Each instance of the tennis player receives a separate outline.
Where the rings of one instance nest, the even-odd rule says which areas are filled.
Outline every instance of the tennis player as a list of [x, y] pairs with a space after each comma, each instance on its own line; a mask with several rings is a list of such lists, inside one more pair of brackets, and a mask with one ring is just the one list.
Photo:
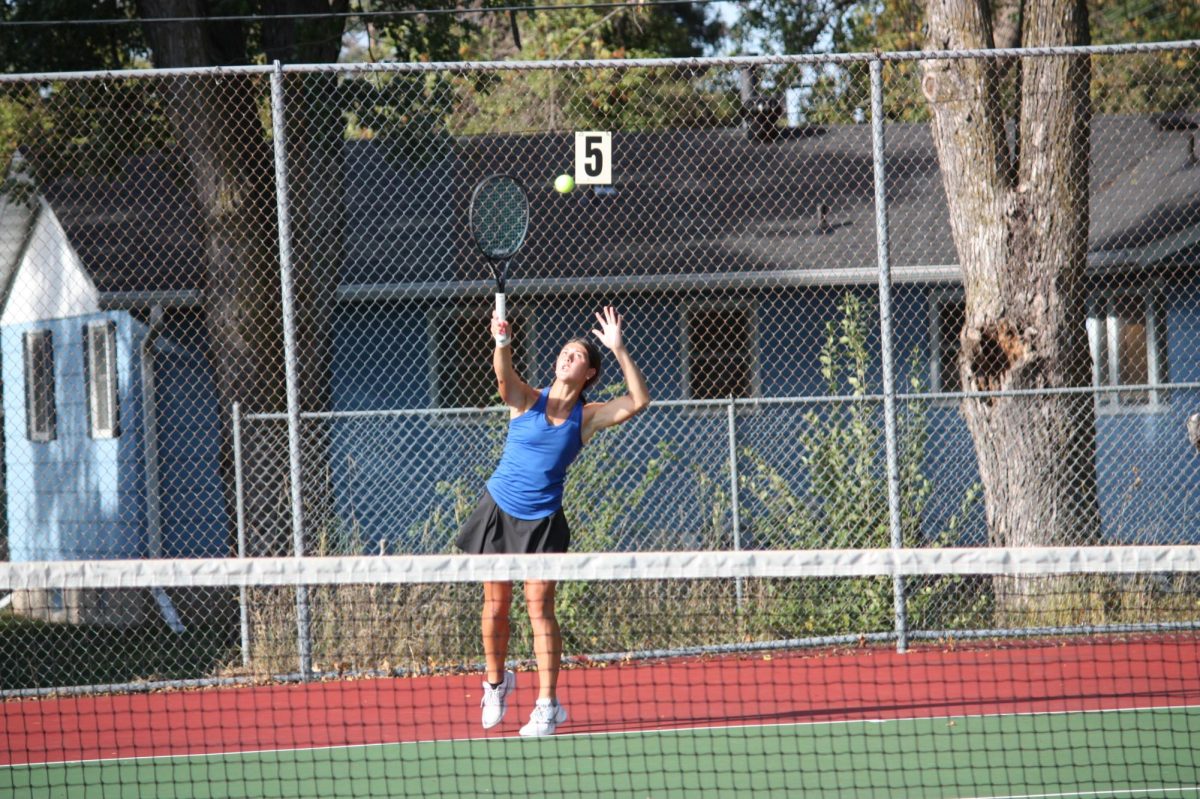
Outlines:
[[[455, 543], [466, 553], [559, 553], [567, 551], [571, 535], [561, 507], [566, 470], [584, 445], [599, 431], [628, 421], [648, 406], [651, 400], [643, 377], [624, 344], [622, 316], [610, 305], [596, 314], [599, 327], [591, 332], [617, 359], [629, 393], [606, 402], [588, 402], [583, 394], [601, 375], [601, 350], [589, 340], [580, 337], [566, 342], [557, 357], [553, 383], [544, 389], [531, 388], [514, 370], [508, 336], [508, 322], [492, 318], [490, 331], [497, 342], [492, 359], [500, 396], [510, 410], [510, 421], [503, 455], [477, 506], [464, 525]], [[526, 580], [525, 596], [534, 636], [540, 691], [529, 722], [520, 729], [521, 736], [548, 736], [567, 719], [567, 710], [557, 701], [557, 682], [561, 653], [561, 636], [554, 609], [555, 582]], [[487, 673], [482, 702], [482, 726], [488, 730], [501, 722], [515, 684], [515, 674], [504, 669], [510, 633], [509, 614], [512, 598], [512, 582], [485, 582], [482, 627]]]

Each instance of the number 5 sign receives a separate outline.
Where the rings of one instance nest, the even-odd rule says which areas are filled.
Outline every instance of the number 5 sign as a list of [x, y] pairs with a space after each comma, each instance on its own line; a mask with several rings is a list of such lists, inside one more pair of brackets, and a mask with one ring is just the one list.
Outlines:
[[611, 153], [612, 149], [612, 132], [586, 131], [576, 131], [575, 136], [575, 182], [579, 185], [612, 185]]

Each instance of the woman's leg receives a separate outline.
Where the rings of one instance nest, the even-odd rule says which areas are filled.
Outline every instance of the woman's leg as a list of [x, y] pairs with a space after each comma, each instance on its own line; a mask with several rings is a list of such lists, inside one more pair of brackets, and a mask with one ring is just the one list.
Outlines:
[[555, 614], [554, 602], [555, 596], [555, 582], [527, 580], [525, 584], [525, 595], [534, 637], [534, 646], [539, 672], [539, 699], [556, 699], [557, 676], [559, 671], [562, 647], [560, 630]]
[[510, 631], [509, 614], [512, 598], [512, 584], [508, 582], [485, 582], [482, 616], [482, 633], [487, 669], [487, 680], [494, 685], [501, 683], [504, 679], [504, 665], [506, 660]]

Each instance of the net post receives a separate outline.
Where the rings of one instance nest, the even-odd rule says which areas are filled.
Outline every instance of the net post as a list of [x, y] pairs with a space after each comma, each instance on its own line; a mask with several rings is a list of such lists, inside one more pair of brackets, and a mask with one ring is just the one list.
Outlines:
[[[740, 519], [736, 444], [735, 401], [732, 395], [728, 398], [727, 413], [727, 421], [730, 471], [731, 497], [732, 551], [741, 551]], [[735, 579], [736, 601], [737, 609], [741, 611], [743, 603], [743, 578], [739, 576]]]
[[[236, 525], [237, 535], [237, 558], [242, 559], [247, 557], [247, 547], [245, 521], [243, 462], [241, 444], [241, 405], [239, 401], [234, 401], [231, 408], [232, 440], [234, 464]], [[244, 584], [239, 587], [239, 616], [243, 667], [250, 667], [250, 644], [248, 610], [248, 589]]]
[[[289, 453], [289, 467], [294, 557], [304, 557], [304, 525], [301, 490], [300, 420], [296, 342], [288, 180], [283, 70], [277, 59], [271, 74], [271, 110], [276, 189], [284, 341]], [[300, 672], [303, 680], [311, 677], [311, 645], [308, 594], [306, 585], [296, 585], [297, 633]]]
[[[884, 404], [888, 509], [891, 549], [900, 549], [903, 545], [900, 515], [899, 475], [896, 421], [896, 398], [893, 349], [892, 311], [890, 289], [890, 258], [886, 193], [885, 146], [882, 71], [883, 63], [877, 53], [870, 61], [871, 113], [879, 284], [881, 351]], [[907, 618], [903, 575], [893, 576], [896, 646], [899, 653], [907, 651]]]

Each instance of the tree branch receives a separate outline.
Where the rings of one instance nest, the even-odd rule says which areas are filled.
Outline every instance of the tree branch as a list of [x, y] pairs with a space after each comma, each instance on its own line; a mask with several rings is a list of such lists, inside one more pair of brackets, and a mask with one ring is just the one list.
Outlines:
[[600, 19], [583, 29], [553, 60], [561, 59], [569, 53], [571, 49], [591, 31], [601, 26], [618, 15], [624, 14], [631, 7], [619, 7], [610, 12]]

